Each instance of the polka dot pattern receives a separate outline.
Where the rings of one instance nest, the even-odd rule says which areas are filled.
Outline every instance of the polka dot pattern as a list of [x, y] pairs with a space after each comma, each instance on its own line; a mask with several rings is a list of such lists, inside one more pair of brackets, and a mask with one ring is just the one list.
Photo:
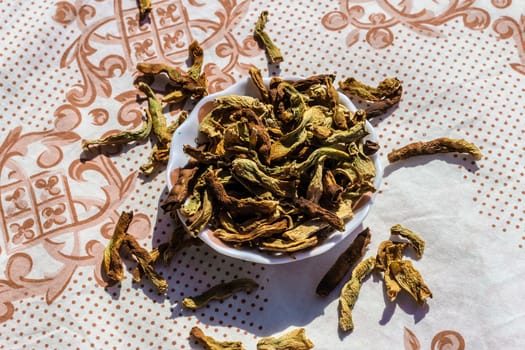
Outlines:
[[[244, 16], [205, 48], [206, 63], [215, 63], [218, 69], [211, 78], [238, 80], [246, 75], [249, 64], [262, 68], [264, 75], [303, 76], [332, 73], [340, 80], [352, 76], [373, 86], [388, 77], [396, 76], [403, 82], [404, 94], [398, 107], [371, 121], [378, 133], [386, 176], [376, 197], [377, 207], [386, 208], [388, 213], [372, 211], [365, 223], [373, 227], [374, 235], [398, 219], [392, 209], [402, 204], [428, 214], [422, 196], [442, 201], [436, 186], [443, 184], [457, 187], [439, 190], [451, 196], [461, 192], [468, 208], [464, 233], [472, 228], [480, 231], [465, 238], [485, 242], [504, 241], [508, 254], [522, 254], [525, 237], [524, 135], [525, 131], [523, 75], [511, 67], [522, 58], [524, 43], [503, 37], [489, 26], [481, 31], [468, 28], [459, 16], [433, 27], [437, 35], [429, 36], [402, 24], [390, 28], [394, 33], [393, 43], [381, 49], [372, 48], [361, 32], [358, 40], [349, 47], [346, 38], [353, 26], [338, 30], [328, 30], [321, 24], [325, 14], [340, 9], [335, 1], [254, 1], [247, 3]], [[7, 348], [27, 349], [40, 348], [95, 349], [106, 348], [197, 349], [199, 345], [187, 337], [192, 326], [198, 325], [208, 334], [220, 340], [242, 339], [247, 348], [253, 348], [260, 337], [282, 332], [289, 326], [304, 326], [317, 345], [329, 338], [337, 346], [366, 347], [367, 337], [360, 329], [342, 341], [336, 332], [337, 298], [322, 301], [310, 292], [336, 254], [328, 253], [311, 261], [283, 267], [257, 265], [223, 257], [202, 244], [177, 253], [171, 265], [158, 267], [170, 286], [166, 295], [159, 295], [147, 280], [136, 284], [131, 281], [132, 264], [127, 265], [126, 278], [120, 285], [99, 287], [93, 266], [80, 266], [51, 301], [51, 292], [35, 292], [35, 296], [11, 299], [15, 311], [12, 318], [0, 324], [1, 344]], [[0, 52], [0, 142], [14, 128], [21, 126], [24, 133], [54, 131], [57, 112], [66, 105], [78, 111], [78, 123], [71, 122], [66, 129], [81, 138], [95, 138], [107, 131], [121, 129], [124, 122], [117, 117], [123, 102], [116, 97], [127, 92], [130, 97], [124, 101], [141, 110], [145, 105], [134, 102], [132, 58], [127, 58], [124, 46], [115, 42], [121, 35], [118, 22], [110, 16], [114, 10], [113, 3], [99, 1], [71, 2], [70, 15], [66, 24], [55, 20], [56, 2], [19, 0], [0, 4], [0, 13], [6, 22], [0, 29], [6, 48]], [[150, 153], [153, 144], [144, 142], [122, 148], [113, 154], [106, 155], [122, 178], [139, 176], [120, 206], [107, 211], [131, 210], [144, 214], [151, 224], [151, 232], [141, 233], [140, 244], [149, 249], [167, 241], [173, 222], [158, 208], [168, 194], [164, 171], [152, 178], [135, 175]], [[443, 136], [468, 139], [480, 147], [485, 157], [477, 163], [464, 155], [453, 155], [412, 162], [405, 166], [386, 166], [386, 155], [406, 143]], [[213, 285], [239, 277], [253, 278], [261, 285], [255, 292], [239, 294], [196, 311], [181, 308], [182, 297], [198, 294]], [[263, 51], [251, 43], [254, 20], [263, 9], [270, 13], [266, 30], [281, 49], [285, 60], [279, 67], [269, 64]], [[492, 22], [506, 14], [518, 20], [516, 1], [485, 1]], [[108, 21], [87, 41], [96, 53], [82, 61], [76, 54], [75, 40], [86, 39], [83, 35], [96, 21]], [[68, 94], [88, 86], [97, 96], [91, 104], [74, 106]], [[414, 322], [396, 312], [398, 318], [377, 331], [397, 340], [403, 324]], [[125, 71], [112, 74], [100, 61], [106, 54], [121, 57], [126, 63]], [[107, 244], [100, 226], [85, 232], [82, 243], [94, 240]], [[406, 175], [426, 193], [402, 193], [406, 183], [396, 173]], [[69, 166], [79, 158], [76, 153], [64, 155], [64, 173], [69, 173]], [[378, 330], [377, 319], [361, 320], [363, 329]], [[91, 112], [97, 109], [107, 110], [107, 120], [97, 121]], [[219, 45], [229, 46], [232, 55], [220, 54]], [[192, 19], [208, 12], [202, 9], [188, 13]], [[4, 266], [8, 258], [2, 245], [0, 265]], [[377, 4], [355, 3], [379, 12]], [[93, 62], [97, 74], [83, 75]], [[217, 4], [212, 4], [209, 14], [224, 10]], [[172, 1], [178, 5], [191, 7], [188, 1]], [[204, 34], [193, 27], [195, 37]], [[425, 168], [440, 171], [431, 175]], [[177, 114], [175, 110], [168, 118], [174, 120]], [[430, 243], [438, 241], [438, 237], [430, 237]], [[136, 4], [124, 1], [131, 9]]]

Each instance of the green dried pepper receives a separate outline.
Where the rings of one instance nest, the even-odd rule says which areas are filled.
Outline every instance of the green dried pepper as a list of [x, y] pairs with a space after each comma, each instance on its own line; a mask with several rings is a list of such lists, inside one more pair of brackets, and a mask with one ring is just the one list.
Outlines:
[[133, 142], [145, 140], [150, 134], [152, 129], [152, 119], [147, 110], [146, 113], [146, 117], [140, 129], [133, 131], [123, 131], [113, 134], [107, 136], [103, 138], [91, 140], [82, 140], [82, 149], [85, 151], [89, 150], [91, 146], [121, 145], [126, 144]]
[[194, 237], [205, 222], [219, 240], [236, 247], [255, 248], [263, 251], [292, 253], [316, 246], [335, 230], [344, 230], [346, 222], [353, 217], [353, 208], [368, 193], [375, 190], [372, 181], [375, 174], [374, 162], [364, 153], [363, 138], [367, 135], [364, 114], [350, 111], [340, 104], [333, 83], [334, 75], [321, 75], [290, 82], [274, 77], [266, 87], [258, 69], [252, 68], [250, 73], [254, 84], [261, 94], [261, 99], [248, 96], [227, 95], [216, 98], [213, 108], [206, 114], [199, 125], [200, 143], [196, 145], [185, 145], [183, 151], [192, 158], [187, 166], [175, 171], [174, 187], [163, 207], [169, 211], [178, 210], [185, 218], [182, 223]]
[[351, 98], [356, 97], [363, 99], [371, 105], [370, 107], [365, 110], [367, 117], [370, 118], [378, 116], [385, 113], [390, 108], [399, 103], [402, 95], [402, 86], [400, 81], [396, 78], [388, 78], [379, 83], [377, 87], [373, 87], [360, 82], [354, 78], [349, 78], [339, 83], [341, 90]]
[[424, 240], [415, 233], [399, 224], [398, 224], [391, 227], [390, 231], [392, 235], [398, 235], [407, 239], [410, 241], [411, 245], [414, 249], [418, 258], [421, 258], [423, 254], [425, 246]]
[[388, 154], [388, 159], [390, 163], [409, 158], [414, 156], [453, 152], [470, 154], [475, 160], [479, 160], [483, 157], [481, 151], [474, 144], [462, 139], [438, 138], [433, 140], [424, 142], [414, 142], [393, 151]]
[[264, 47], [269, 57], [271, 63], [280, 63], [284, 60], [280, 50], [273, 42], [265, 30], [265, 26], [267, 22], [268, 11], [263, 11], [260, 15], [255, 26], [254, 33], [255, 37], [258, 38]]
[[410, 260], [403, 260], [401, 261], [394, 261], [389, 266], [395, 280], [399, 285], [403, 289], [409, 293], [419, 305], [424, 305], [426, 298], [432, 297], [432, 293], [424, 281], [420, 273], [413, 266]]
[[124, 272], [123, 263], [119, 252], [121, 248], [125, 246], [131, 255], [136, 259], [138, 266], [135, 270], [133, 276], [134, 281], [139, 282], [142, 274], [145, 274], [157, 288], [160, 293], [164, 293], [168, 287], [167, 283], [155, 270], [153, 266], [154, 260], [146, 249], [139, 245], [133, 236], [126, 232], [133, 218], [133, 212], [123, 212], [120, 216], [111, 239], [104, 251], [103, 262], [104, 270], [111, 283], [119, 281], [124, 278]]
[[203, 331], [198, 327], [194, 326], [190, 331], [190, 335], [199, 341], [203, 345], [206, 350], [246, 350], [240, 341], [221, 341], [223, 342], [217, 340], [212, 337], [205, 335]]
[[119, 251], [126, 237], [126, 232], [133, 218], [133, 212], [123, 212], [120, 216], [111, 239], [105, 249], [103, 259], [104, 272], [111, 282], [115, 282], [123, 280], [125, 278], [124, 273], [123, 263], [119, 253]]
[[237, 178], [240, 183], [246, 186], [251, 186], [256, 185], [268, 190], [269, 191], [280, 197], [296, 197], [296, 182], [277, 179], [266, 174], [258, 168], [257, 164], [253, 161], [248, 159], [234, 159], [231, 164], [233, 176]]
[[260, 339], [257, 344], [257, 350], [308, 350], [313, 348], [314, 344], [306, 336], [304, 328], [298, 328], [290, 331], [278, 337], [268, 337]]
[[259, 92], [260, 93], [262, 102], [266, 103], [270, 102], [270, 94], [268, 89], [264, 83], [261, 73], [260, 69], [259, 69], [255, 67], [251, 67], [249, 71], [250, 76], [252, 81]]
[[373, 271], [375, 264], [375, 257], [369, 257], [358, 264], [352, 272], [351, 279], [346, 283], [342, 289], [339, 300], [340, 305], [339, 320], [339, 326], [342, 331], [350, 331], [354, 329], [354, 326], [352, 318], [352, 310], [357, 300], [361, 285], [365, 277], [369, 275]]

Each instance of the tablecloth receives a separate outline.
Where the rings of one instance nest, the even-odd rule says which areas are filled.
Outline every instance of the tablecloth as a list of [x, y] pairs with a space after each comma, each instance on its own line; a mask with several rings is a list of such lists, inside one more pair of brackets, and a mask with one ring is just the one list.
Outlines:
[[[352, 0], [320, 1], [154, 0], [148, 21], [140, 21], [136, 0], [70, 0], [60, 1], [0, 0], [1, 27], [0, 76], [0, 345], [6, 349], [202, 349], [188, 333], [195, 325], [219, 340], [240, 340], [251, 350], [262, 337], [280, 335], [301, 326], [318, 349], [520, 349], [525, 343], [524, 186], [525, 3], [518, 0]], [[135, 216], [129, 231], [148, 250], [168, 240], [173, 220], [159, 208], [168, 194], [165, 169], [146, 177], [139, 171], [153, 145], [148, 142], [106, 149], [85, 158], [80, 143], [119, 130], [139, 127], [145, 106], [134, 83], [138, 62], [165, 62], [184, 70], [188, 68], [188, 45], [195, 39], [203, 46], [209, 93], [222, 90], [248, 74], [249, 66], [260, 67], [264, 76], [335, 74], [338, 81], [351, 76], [371, 86], [390, 76], [403, 82], [403, 96], [398, 106], [371, 121], [378, 134], [384, 177], [363, 227], [369, 227], [373, 238], [366, 254], [372, 257], [379, 243], [389, 237], [389, 228], [397, 222], [419, 234], [427, 242], [424, 257], [414, 262], [434, 295], [421, 308], [404, 294], [392, 303], [386, 298], [381, 280], [371, 276], [363, 285], [353, 312], [355, 331], [347, 333], [338, 330], [338, 291], [323, 299], [315, 294], [316, 284], [342, 250], [343, 244], [320, 256], [279, 266], [250, 263], [219, 255], [205, 245], [193, 246], [178, 252], [169, 266], [157, 267], [170, 286], [166, 294], [159, 294], [148, 280], [132, 283], [133, 262], [126, 261], [127, 278], [117, 285], [108, 286], [101, 273], [102, 256], [121, 211], [133, 211]], [[386, 154], [408, 142], [428, 140], [439, 137], [463, 138], [477, 144], [484, 156], [479, 162], [464, 154], [425, 155], [389, 165]], [[181, 307], [180, 299], [237, 277], [253, 278], [260, 287], [192, 312]], [[263, 9], [269, 13], [266, 31], [283, 52], [284, 62], [270, 65], [264, 51], [253, 37], [255, 21]], [[173, 109], [168, 116], [175, 118], [179, 111]]]

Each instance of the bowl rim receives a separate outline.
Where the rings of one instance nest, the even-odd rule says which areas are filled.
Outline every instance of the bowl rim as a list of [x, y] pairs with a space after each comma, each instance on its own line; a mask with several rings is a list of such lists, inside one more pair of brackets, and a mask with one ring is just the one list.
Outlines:
[[[376, 170], [376, 175], [373, 182], [376, 189], [364, 204], [354, 211], [352, 219], [345, 223], [345, 228], [343, 232], [335, 231], [320, 244], [313, 248], [291, 254], [274, 254], [254, 249], [243, 249], [227, 245], [214, 236], [212, 231], [207, 227], [197, 235], [203, 242], [216, 252], [226, 256], [250, 262], [264, 264], [282, 264], [295, 262], [326, 253], [348, 237], [360, 227], [369, 212], [381, 183], [383, 175], [383, 170], [377, 152], [370, 157], [374, 163]], [[198, 139], [198, 121], [200, 109], [209, 102], [213, 102], [218, 97], [228, 95], [245, 95], [259, 97], [259, 94], [252, 82], [250, 77], [245, 77], [223, 90], [206, 96], [197, 103], [189, 114], [186, 121], [179, 127], [172, 137], [169, 159], [166, 171], [168, 191], [173, 187], [171, 175], [176, 168], [184, 166], [189, 158], [179, 147], [173, 147], [177, 145], [186, 144], [189, 142], [178, 142], [185, 132], [189, 132], [195, 136], [194, 140]], [[355, 112], [356, 108], [346, 95], [339, 91], [340, 103]], [[365, 124], [369, 134], [365, 139], [377, 141], [378, 135], [370, 123], [366, 120]], [[305, 78], [298, 76], [284, 76], [279, 79], [293, 81]], [[264, 83], [268, 86], [271, 78], [263, 78]]]

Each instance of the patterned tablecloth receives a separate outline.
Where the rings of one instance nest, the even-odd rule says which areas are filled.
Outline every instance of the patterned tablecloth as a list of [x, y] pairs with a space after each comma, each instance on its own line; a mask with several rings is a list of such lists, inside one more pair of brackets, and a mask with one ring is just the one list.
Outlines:
[[[303, 326], [317, 349], [518, 349], [525, 344], [524, 194], [525, 66], [525, 2], [518, 0], [354, 0], [318, 1], [154, 0], [149, 22], [140, 23], [136, 0], [68, 0], [60, 1], [0, 0], [1, 28], [0, 87], [0, 344], [6, 349], [76, 348], [81, 349], [201, 349], [188, 333], [194, 325], [220, 340], [241, 340], [247, 349], [254, 349], [260, 338]], [[187, 70], [188, 46], [195, 39], [203, 46], [209, 92], [220, 91], [246, 75], [251, 65], [261, 68], [264, 76], [334, 73], [337, 81], [352, 76], [372, 86], [390, 76], [403, 81], [403, 97], [397, 108], [371, 121], [379, 136], [385, 176], [363, 226], [371, 228], [372, 240], [366, 255], [373, 255], [379, 243], [389, 237], [389, 228], [398, 222], [420, 234], [426, 241], [425, 257], [414, 262], [434, 294], [422, 308], [403, 295], [393, 304], [385, 296], [382, 281], [372, 276], [364, 284], [354, 310], [355, 331], [347, 334], [337, 330], [338, 291], [323, 299], [314, 294], [317, 283], [343, 247], [337, 247], [320, 256], [295, 263], [274, 266], [249, 263], [219, 255], [205, 245], [180, 250], [168, 267], [158, 266], [170, 286], [166, 294], [158, 294], [149, 281], [132, 283], [133, 263], [127, 261], [127, 278], [120, 284], [107, 286], [101, 274], [102, 255], [122, 210], [136, 213], [129, 230], [146, 249], [168, 241], [173, 220], [158, 209], [168, 194], [165, 170], [146, 178], [139, 171], [153, 145], [147, 142], [127, 147], [114, 147], [87, 157], [81, 151], [81, 139], [92, 139], [119, 129], [134, 129], [140, 125], [145, 105], [136, 99], [141, 93], [134, 85], [137, 62], [166, 62]], [[476, 163], [468, 155], [448, 154], [415, 158], [388, 165], [386, 153], [409, 142], [444, 137], [468, 139], [478, 145], [485, 157]], [[250, 277], [261, 285], [255, 292], [239, 294], [196, 311], [181, 308], [182, 297], [197, 294], [212, 285], [238, 277]], [[284, 54], [284, 63], [272, 66], [252, 35], [256, 19], [263, 9], [269, 11], [268, 32]], [[178, 110], [172, 110], [169, 118], [176, 118]]]

